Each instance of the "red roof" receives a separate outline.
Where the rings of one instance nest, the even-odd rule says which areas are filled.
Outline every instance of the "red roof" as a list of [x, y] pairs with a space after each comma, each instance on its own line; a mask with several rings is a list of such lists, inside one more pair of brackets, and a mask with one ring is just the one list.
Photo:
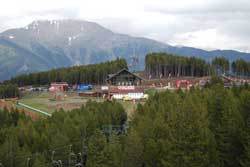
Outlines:
[[59, 82], [57, 83], [56, 81], [55, 83], [51, 83], [51, 86], [55, 87], [56, 85], [56, 87], [61, 86], [69, 86], [68, 83], [64, 82]]

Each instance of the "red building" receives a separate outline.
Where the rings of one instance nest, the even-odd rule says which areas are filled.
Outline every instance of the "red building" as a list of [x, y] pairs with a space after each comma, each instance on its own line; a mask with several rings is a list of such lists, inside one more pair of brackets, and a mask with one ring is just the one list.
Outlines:
[[69, 85], [67, 84], [69, 83], [63, 82], [54, 82], [56, 83], [51, 83], [51, 85], [49, 89], [49, 92], [55, 93], [58, 92], [63, 92], [67, 90], [68, 90]]
[[140, 99], [144, 94], [144, 87], [140, 84], [144, 81], [142, 80], [144, 79], [137, 75], [132, 73], [126, 69], [123, 69], [114, 74], [110, 74], [107, 79], [108, 89], [108, 94], [109, 98], [122, 99], [125, 97], [123, 96], [128, 96], [132, 98], [130, 99]]

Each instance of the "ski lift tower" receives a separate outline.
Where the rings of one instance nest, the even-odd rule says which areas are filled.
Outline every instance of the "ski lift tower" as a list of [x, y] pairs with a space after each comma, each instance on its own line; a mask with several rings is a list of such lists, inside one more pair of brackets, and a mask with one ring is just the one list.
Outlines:
[[131, 64], [129, 66], [134, 73], [137, 66], [139, 63], [139, 59], [138, 55], [135, 54], [135, 46], [133, 49], [133, 55], [129, 58], [131, 58]]

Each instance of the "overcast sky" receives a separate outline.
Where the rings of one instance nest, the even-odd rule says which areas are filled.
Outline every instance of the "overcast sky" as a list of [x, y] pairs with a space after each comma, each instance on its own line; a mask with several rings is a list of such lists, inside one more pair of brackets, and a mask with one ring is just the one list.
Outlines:
[[25, 26], [34, 20], [41, 19], [82, 19], [96, 22], [114, 31], [115, 32], [151, 38], [162, 42], [174, 45], [182, 45], [196, 47], [206, 49], [232, 49], [250, 52], [250, 0], [1, 0], [0, 13], [0, 30], [1, 32], [9, 28], [21, 27]]

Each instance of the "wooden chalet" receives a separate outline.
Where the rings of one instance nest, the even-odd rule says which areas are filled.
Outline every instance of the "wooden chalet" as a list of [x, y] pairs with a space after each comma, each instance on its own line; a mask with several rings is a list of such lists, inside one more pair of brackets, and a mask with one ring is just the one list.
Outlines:
[[144, 88], [145, 87], [141, 86], [142, 82], [144, 79], [137, 75], [132, 73], [125, 68], [117, 72], [118, 73], [108, 75], [108, 77], [106, 81], [108, 85], [108, 90], [107, 94], [110, 99], [112, 98], [119, 99], [123, 99], [124, 96], [130, 96], [132, 100], [133, 99], [140, 99], [144, 94]]
[[141, 84], [143, 80], [141, 77], [135, 74], [134, 74], [126, 69], [126, 68], [123, 69], [114, 74], [109, 74], [107, 79], [106, 81], [108, 85], [119, 86], [137, 86], [141, 85]]

